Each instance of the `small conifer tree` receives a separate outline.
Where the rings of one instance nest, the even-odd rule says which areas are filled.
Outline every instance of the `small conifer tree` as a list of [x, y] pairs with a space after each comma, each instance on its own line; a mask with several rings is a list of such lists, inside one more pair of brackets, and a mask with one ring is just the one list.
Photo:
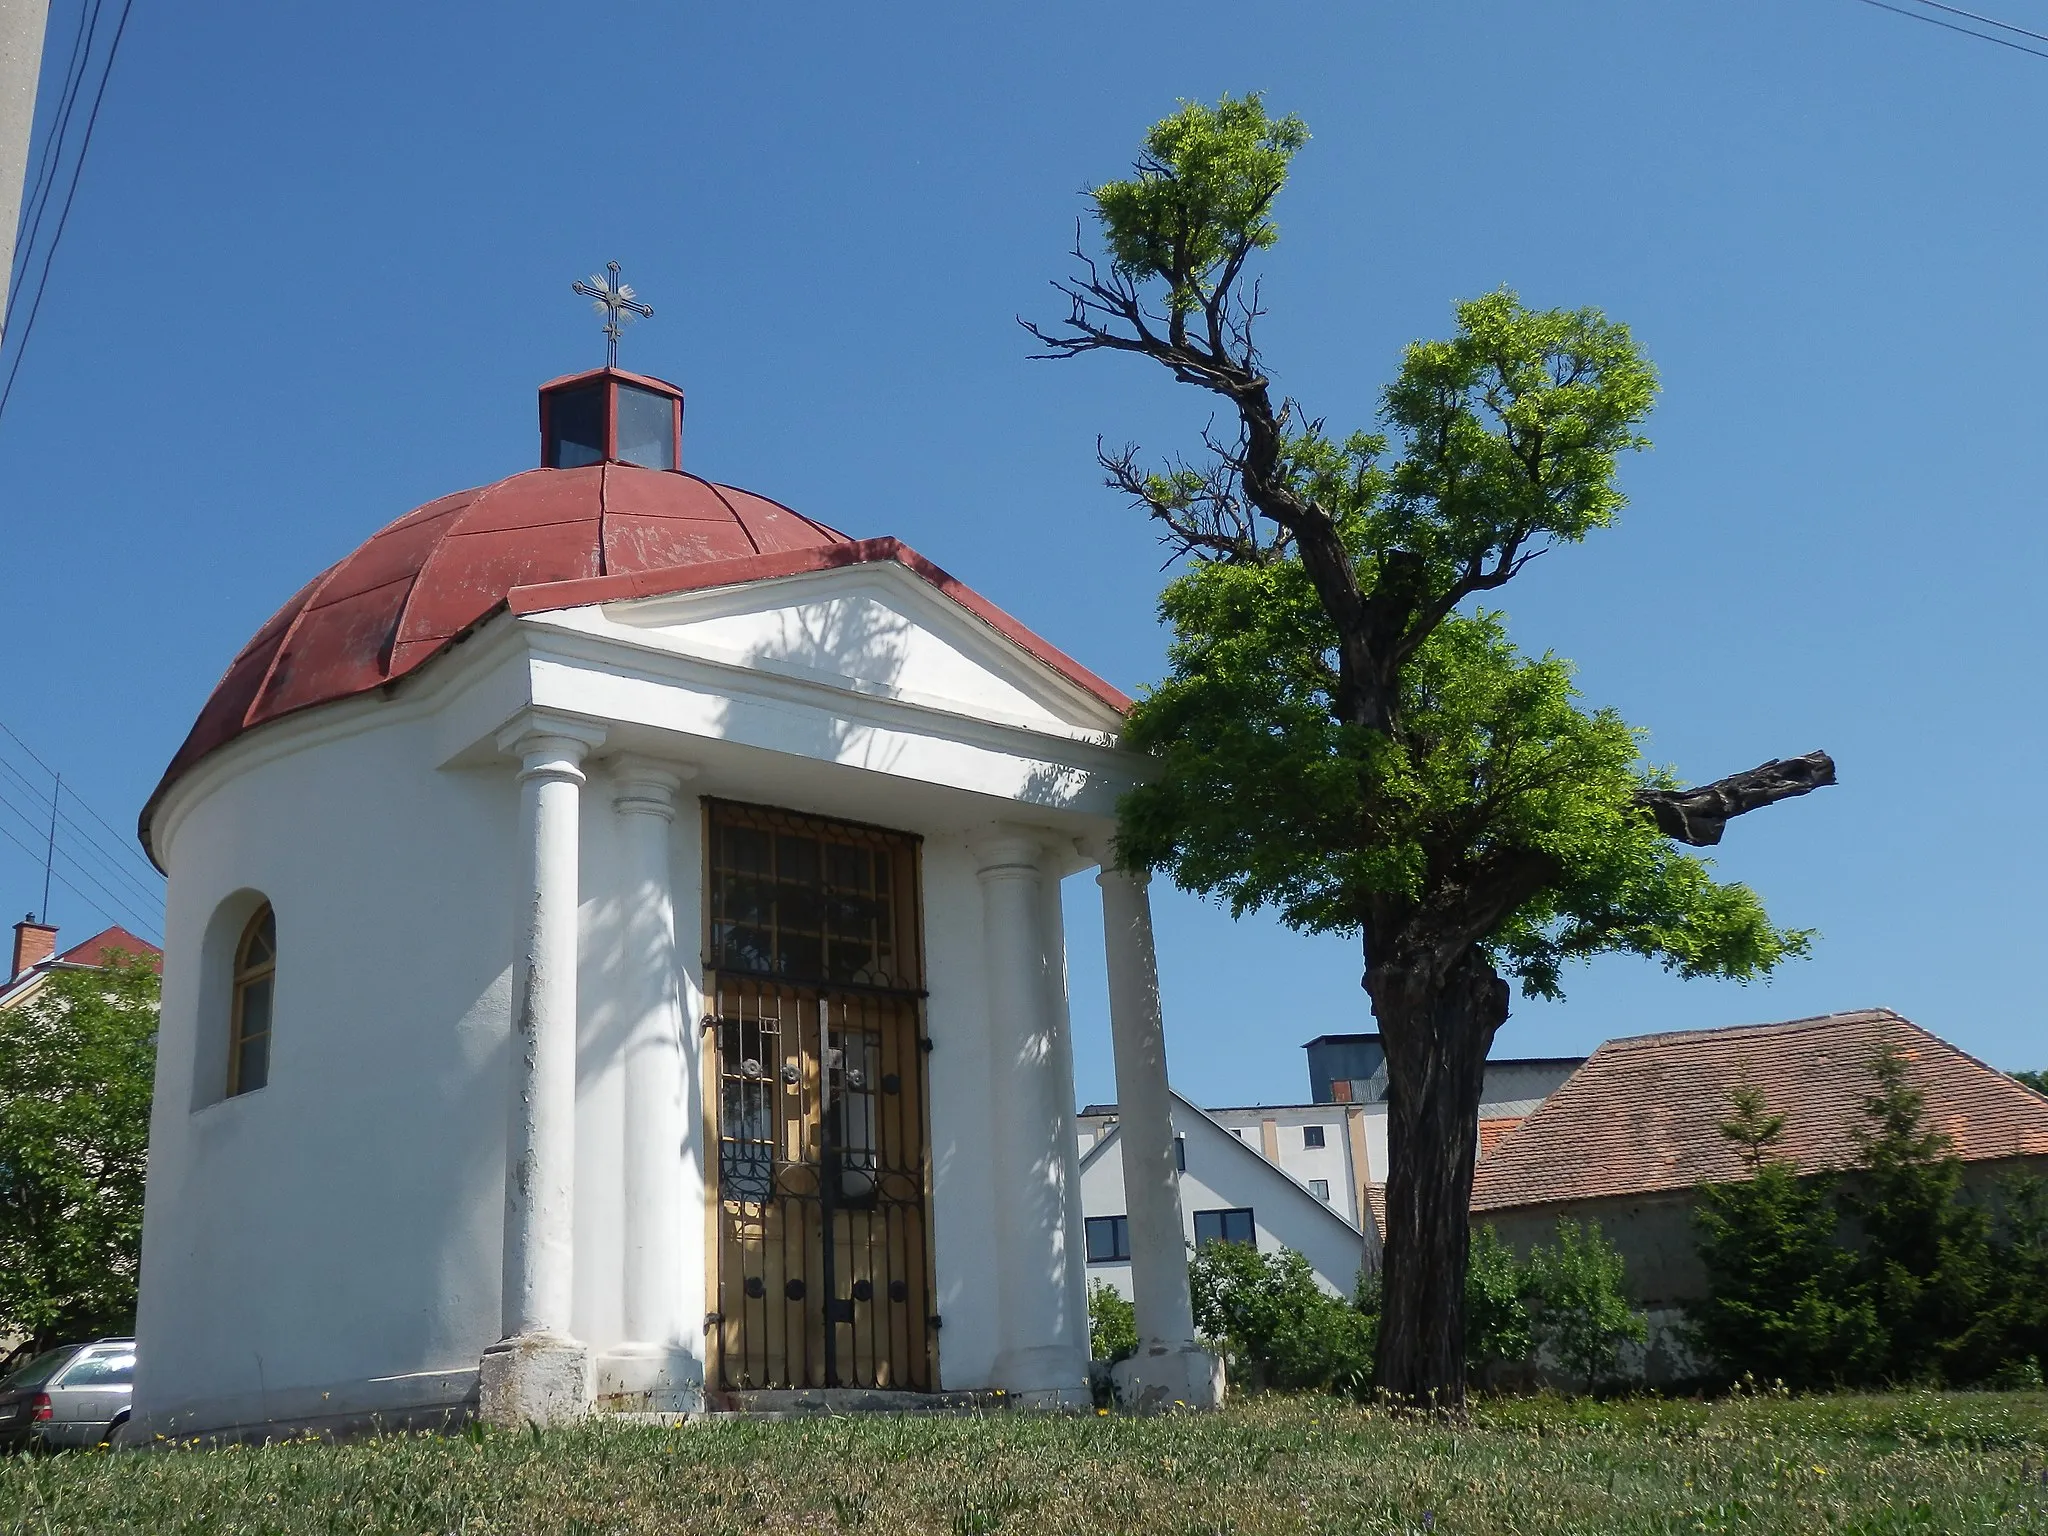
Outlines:
[[1999, 1192], [2000, 1218], [1993, 1248], [1992, 1298], [1977, 1323], [1960, 1343], [1957, 1353], [1971, 1373], [1993, 1381], [2038, 1383], [2048, 1368], [2048, 1180], [2032, 1174], [2016, 1174], [2003, 1181]]
[[1785, 1116], [1769, 1113], [1762, 1091], [1745, 1083], [1731, 1092], [1732, 1115], [1719, 1129], [1739, 1147], [1747, 1175], [1743, 1180], [1701, 1186], [1695, 1210], [1700, 1256], [1708, 1278], [1708, 1296], [1692, 1313], [1694, 1336], [1701, 1346], [1728, 1375], [1748, 1374], [1801, 1390], [1862, 1379], [1883, 1352], [1875, 1314], [1869, 1299], [1855, 1296], [1853, 1256], [1838, 1243], [1832, 1176], [1822, 1172], [1802, 1177], [1794, 1162], [1777, 1154]]
[[1864, 1102], [1865, 1124], [1851, 1129], [1859, 1153], [1854, 1176], [1845, 1182], [1841, 1204], [1860, 1230], [1857, 1278], [1884, 1335], [1883, 1376], [1896, 1383], [1971, 1374], [1957, 1350], [1990, 1299], [1992, 1272], [1989, 1218], [1983, 1209], [1962, 1199], [1962, 1168], [1947, 1134], [1924, 1127], [1924, 1095], [1908, 1083], [1906, 1057], [1888, 1043], [1870, 1063], [1876, 1089]]

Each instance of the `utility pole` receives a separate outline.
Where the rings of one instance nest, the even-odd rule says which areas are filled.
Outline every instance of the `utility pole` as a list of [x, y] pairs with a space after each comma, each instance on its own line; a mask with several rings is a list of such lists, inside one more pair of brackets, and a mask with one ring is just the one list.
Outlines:
[[9, 290], [34, 117], [48, 10], [48, 0], [0, 0], [0, 311], [4, 311]]

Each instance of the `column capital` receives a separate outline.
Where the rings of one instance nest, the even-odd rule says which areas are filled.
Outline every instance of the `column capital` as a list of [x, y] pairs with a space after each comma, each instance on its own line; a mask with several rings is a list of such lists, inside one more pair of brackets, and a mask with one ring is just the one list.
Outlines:
[[1039, 829], [1013, 823], [998, 823], [983, 829], [968, 839], [968, 846], [975, 859], [977, 876], [983, 881], [1006, 878], [1040, 877], [1049, 834]]
[[605, 728], [588, 722], [529, 709], [519, 714], [500, 730], [495, 741], [500, 751], [522, 759], [521, 779], [536, 776], [582, 781], [581, 765], [585, 758], [606, 740]]
[[627, 752], [614, 757], [609, 762], [614, 785], [613, 805], [620, 813], [649, 815], [672, 821], [674, 817], [674, 799], [682, 784], [698, 775], [696, 766]]
[[1152, 879], [1152, 870], [1130, 871], [1105, 860], [1100, 866], [1096, 879], [1099, 886], [1107, 888], [1113, 884], [1124, 884], [1141, 893], [1146, 892]]

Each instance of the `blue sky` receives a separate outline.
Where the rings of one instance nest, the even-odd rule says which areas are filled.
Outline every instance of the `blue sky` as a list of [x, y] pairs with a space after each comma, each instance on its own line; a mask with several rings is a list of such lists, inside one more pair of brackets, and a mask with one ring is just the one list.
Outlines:
[[[1205, 401], [1119, 359], [1030, 363], [1015, 314], [1048, 315], [1084, 186], [1115, 174], [1174, 100], [1255, 88], [1311, 125], [1266, 274], [1269, 360], [1282, 384], [1335, 427], [1368, 422], [1405, 341], [1448, 330], [1453, 300], [1508, 283], [1535, 305], [1596, 305], [1633, 326], [1665, 380], [1651, 451], [1626, 464], [1622, 526], [1539, 562], [1503, 595], [1518, 640], [1577, 660], [1585, 694], [1653, 730], [1652, 754], [1696, 780], [1821, 746], [1838, 757], [1842, 786], [1736, 823], [1718, 859], [1788, 922], [1821, 930], [1816, 955], [1763, 987], [1684, 982], [1627, 959], [1574, 973], [1563, 1005], [1517, 1004], [1501, 1054], [1580, 1052], [1609, 1036], [1889, 1004], [2001, 1067], [2048, 1065], [2037, 936], [2048, 893], [2038, 579], [2048, 569], [2042, 372], [2048, 64], [1840, 0], [1380, 4], [743, 7], [680, 3], [173, 7], [136, 5], [71, 223], [0, 434], [1, 717], [125, 829], [231, 654], [300, 582], [413, 505], [533, 462], [533, 385], [602, 355], [571, 280], [615, 258], [659, 314], [629, 335], [622, 361], [686, 386], [691, 468], [769, 493], [849, 532], [899, 535], [1126, 688], [1158, 673], [1160, 554], [1142, 523], [1098, 484], [1094, 437], [1184, 449], [1210, 414]], [[1368, 1025], [1352, 943], [1297, 937], [1163, 890], [1156, 897], [1174, 1076], [1197, 1099], [1230, 1104], [1305, 1097], [1301, 1041]], [[1111, 1095], [1094, 888], [1068, 888], [1080, 1093]], [[40, 868], [0, 840], [0, 911], [39, 903]], [[103, 920], [60, 886], [51, 911], [77, 937]], [[2048, 31], [2048, 0], [2004, 0], [2009, 19]], [[57, 0], [51, 49], [68, 47], [74, 0]]]

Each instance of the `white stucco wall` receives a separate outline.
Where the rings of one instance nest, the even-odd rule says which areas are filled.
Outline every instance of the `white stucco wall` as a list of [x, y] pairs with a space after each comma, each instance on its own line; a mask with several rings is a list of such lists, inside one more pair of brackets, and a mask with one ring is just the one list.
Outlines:
[[[169, 846], [164, 987], [143, 1252], [136, 1418], [154, 1432], [460, 1400], [498, 1326], [508, 995], [517, 799], [510, 773], [423, 773], [425, 724], [412, 720], [344, 736], [225, 776], [190, 806]], [[216, 910], [238, 893], [258, 893], [275, 907], [279, 949], [268, 1085], [225, 1100], [225, 963], [253, 897], [215, 924]]]
[[[1184, 1236], [1191, 1249], [1195, 1240], [1195, 1213], [1205, 1210], [1251, 1208], [1258, 1247], [1264, 1253], [1290, 1248], [1305, 1255], [1324, 1289], [1344, 1297], [1353, 1293], [1358, 1272], [1368, 1259], [1368, 1242], [1359, 1230], [1259, 1154], [1255, 1145], [1245, 1146], [1220, 1125], [1176, 1096], [1172, 1116], [1176, 1135], [1185, 1138], [1186, 1169], [1179, 1175]], [[1097, 1140], [1084, 1157], [1080, 1174], [1085, 1215], [1092, 1217], [1126, 1214], [1121, 1150], [1114, 1132]], [[1130, 1265], [1123, 1261], [1087, 1264], [1088, 1280], [1108, 1282], [1127, 1298], [1131, 1295]]]
[[[702, 1011], [700, 792], [864, 819], [923, 834], [931, 1094], [932, 1212], [943, 1387], [994, 1385], [997, 1233], [1016, 1210], [987, 1146], [991, 1075], [981, 893], [968, 840], [978, 826], [1027, 815], [1056, 849], [1100, 822], [1121, 786], [1100, 771], [1113, 752], [1083, 718], [1034, 737], [1019, 718], [1059, 694], [1021, 666], [994, 724], [926, 715], [904, 698], [833, 698], [815, 681], [770, 699], [720, 699], [700, 657], [677, 656], [685, 677], [583, 635], [569, 653], [534, 650], [575, 627], [554, 614], [547, 623], [503, 620], [392, 696], [343, 702], [260, 728], [189, 773], [155, 821], [155, 847], [169, 870], [163, 1012], [144, 1239], [136, 1425], [144, 1434], [211, 1431], [268, 1422], [434, 1413], [471, 1395], [480, 1353], [499, 1337], [510, 985], [519, 875], [515, 768], [488, 745], [505, 718], [536, 701], [606, 722], [614, 737], [589, 765], [582, 797], [574, 1306], [576, 1334], [597, 1354], [621, 1339], [620, 853], [604, 754], [616, 745], [702, 766], [679, 803], [671, 851], [684, 1027], [693, 1048]], [[279, 948], [269, 1080], [263, 1089], [226, 1100], [226, 953], [259, 898], [275, 906]], [[910, 636], [902, 654], [921, 658], [920, 689], [973, 693], [961, 672], [982, 638], [927, 645]], [[1060, 1328], [1085, 1351], [1085, 1311], [1077, 1263], [1060, 1283]], [[1027, 1234], [1040, 1251], [1079, 1252], [1079, 1199], [1057, 1232]], [[781, 643], [792, 620], [780, 607], [757, 626], [756, 641]], [[685, 1264], [704, 1273], [703, 1232], [685, 1228]], [[719, 641], [746, 649], [729, 613]], [[1057, 911], [1057, 868], [1048, 868], [1048, 905]], [[1051, 1132], [1071, 1156], [1072, 1125]]]
[[[1386, 1114], [1384, 1106], [1310, 1105], [1297, 1105], [1209, 1108], [1206, 1113], [1227, 1129], [1239, 1133], [1244, 1144], [1256, 1150], [1263, 1150], [1263, 1122], [1273, 1120], [1278, 1166], [1305, 1185], [1314, 1178], [1328, 1181], [1331, 1208], [1355, 1224], [1361, 1224], [1357, 1201], [1356, 1180], [1351, 1169], [1348, 1115], [1355, 1107], [1360, 1113], [1367, 1164], [1367, 1183], [1385, 1183]], [[1304, 1128], [1311, 1126], [1323, 1128], [1325, 1146], [1313, 1149], [1305, 1145]]]

